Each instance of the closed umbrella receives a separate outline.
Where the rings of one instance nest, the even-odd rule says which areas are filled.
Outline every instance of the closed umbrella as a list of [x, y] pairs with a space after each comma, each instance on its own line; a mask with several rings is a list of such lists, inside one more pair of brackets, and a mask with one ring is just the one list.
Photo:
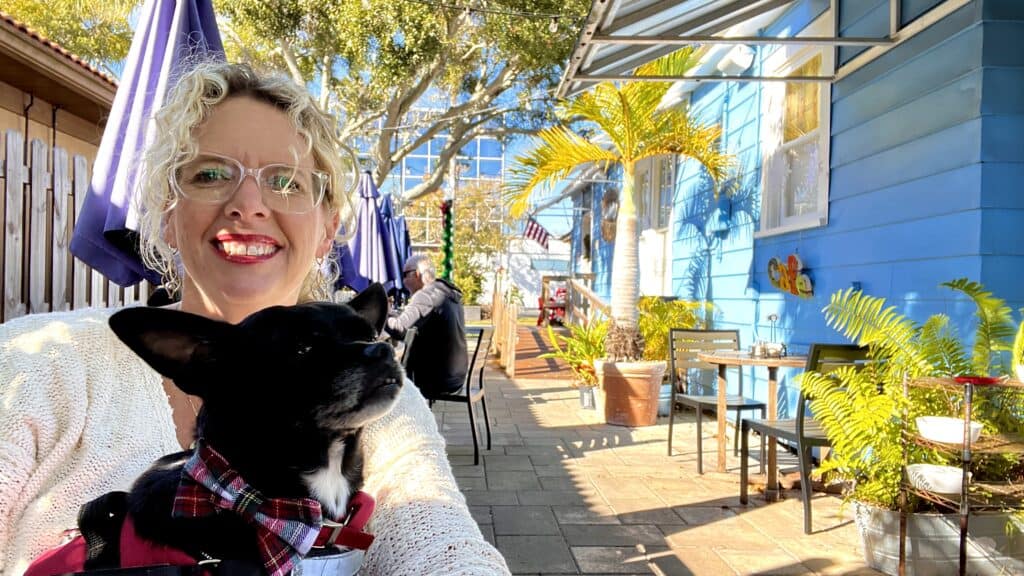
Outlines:
[[[348, 244], [354, 270], [354, 277], [343, 279], [342, 283], [357, 291], [361, 291], [374, 282], [380, 282], [387, 291], [401, 288], [401, 268], [393, 247], [394, 241], [381, 213], [381, 202], [380, 195], [369, 172], [364, 172], [360, 179], [358, 188], [359, 198], [355, 231]], [[344, 262], [342, 268], [344, 272]]]
[[150, 120], [153, 112], [161, 106], [169, 89], [186, 64], [198, 57], [214, 57], [223, 59], [223, 49], [210, 0], [147, 0], [142, 9], [125, 66], [94, 164], [89, 193], [77, 218], [70, 248], [75, 256], [120, 286], [130, 286], [144, 279], [159, 284], [159, 276], [143, 266], [138, 250], [138, 215], [133, 200], [138, 182], [138, 165], [143, 151], [154, 135]]
[[[411, 256], [411, 246], [404, 216], [394, 216], [392, 200], [392, 194], [383, 197], [381, 204], [381, 213], [385, 228], [391, 239], [391, 254], [388, 258], [393, 258], [399, 271], [403, 270], [407, 259]], [[407, 295], [400, 279], [394, 289], [395, 302], [400, 302]]]

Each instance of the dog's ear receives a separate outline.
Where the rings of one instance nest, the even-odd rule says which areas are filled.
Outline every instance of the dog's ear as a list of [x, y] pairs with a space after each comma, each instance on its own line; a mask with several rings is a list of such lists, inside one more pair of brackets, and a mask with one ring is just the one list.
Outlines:
[[187, 393], [205, 397], [205, 390], [186, 389], [196, 387], [199, 383], [190, 377], [194, 363], [208, 357], [211, 344], [230, 335], [232, 325], [189, 313], [159, 308], [135, 307], [118, 311], [109, 318], [109, 323], [113, 331], [125, 344], [159, 373], [175, 382], [177, 386]]
[[387, 317], [388, 307], [388, 300], [383, 286], [379, 283], [373, 283], [348, 302], [348, 305], [352, 307], [356, 312], [370, 323], [378, 334], [382, 330]]

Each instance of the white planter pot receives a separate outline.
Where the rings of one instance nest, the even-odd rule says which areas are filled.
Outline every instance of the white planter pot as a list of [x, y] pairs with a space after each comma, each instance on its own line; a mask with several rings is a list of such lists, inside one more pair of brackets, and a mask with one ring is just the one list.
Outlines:
[[[919, 513], [908, 515], [906, 576], [944, 576], [957, 573], [959, 564], [959, 516], [954, 514]], [[967, 549], [967, 574], [982, 575], [1024, 574], [1024, 535], [1018, 530], [1008, 536], [1007, 523], [1014, 520], [1007, 514], [971, 515], [969, 523]], [[858, 502], [855, 506], [855, 519], [862, 541], [865, 560], [870, 567], [891, 575], [898, 574], [899, 542], [899, 513], [866, 505]]]
[[658, 416], [660, 417], [669, 416], [669, 412], [672, 400], [672, 384], [663, 384], [660, 389], [658, 411]]

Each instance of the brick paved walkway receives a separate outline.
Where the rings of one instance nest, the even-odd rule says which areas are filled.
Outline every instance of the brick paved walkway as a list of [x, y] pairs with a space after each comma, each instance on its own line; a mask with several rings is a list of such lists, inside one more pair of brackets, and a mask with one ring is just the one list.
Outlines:
[[[878, 574], [864, 566], [857, 548], [859, 538], [851, 521], [838, 515], [838, 498], [817, 494], [813, 503], [815, 535], [802, 534], [802, 510], [798, 491], [787, 491], [783, 501], [767, 505], [755, 492], [748, 507], [738, 504], [738, 473], [735, 460], [730, 460], [730, 473], [696, 475], [693, 414], [677, 419], [673, 457], [665, 455], [667, 424], [635, 429], [604, 425], [596, 413], [579, 409], [578, 394], [569, 385], [562, 367], [535, 358], [536, 354], [522, 354], [515, 382], [493, 367], [489, 371], [487, 395], [495, 447], [484, 454], [481, 466], [474, 466], [465, 405], [439, 404], [433, 408], [446, 439], [452, 468], [483, 533], [501, 550], [514, 574]], [[544, 340], [526, 327], [521, 329], [520, 346], [542, 348]], [[704, 449], [706, 461], [714, 457], [716, 443], [709, 438]]]

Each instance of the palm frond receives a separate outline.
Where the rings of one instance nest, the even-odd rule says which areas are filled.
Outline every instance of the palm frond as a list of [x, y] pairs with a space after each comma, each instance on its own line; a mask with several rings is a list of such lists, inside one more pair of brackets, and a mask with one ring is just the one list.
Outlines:
[[590, 142], [563, 126], [556, 126], [541, 131], [536, 138], [536, 145], [523, 154], [516, 156], [502, 189], [502, 194], [513, 218], [519, 218], [528, 208], [530, 197], [539, 186], [550, 186], [565, 178], [577, 167], [584, 164], [594, 162], [602, 163], [606, 165], [617, 161], [618, 157], [612, 152]]
[[624, 139], [624, 112], [622, 108], [617, 87], [611, 83], [602, 83], [568, 102], [559, 108], [559, 117], [565, 122], [575, 122], [581, 120], [595, 124], [605, 135], [609, 141], [621, 154], [623, 150], [622, 143]]
[[1005, 372], [1005, 368], [1000, 365], [1000, 352], [1011, 350], [1011, 341], [1014, 337], [1015, 333], [1011, 310], [1004, 300], [994, 296], [979, 283], [965, 278], [959, 278], [940, 285], [960, 292], [972, 299], [976, 306], [977, 327], [973, 346], [972, 363], [972, 373], [982, 375], [993, 373], [993, 366], [999, 372]]
[[661, 123], [656, 134], [652, 136], [650, 144], [645, 151], [644, 157], [665, 154], [676, 154], [696, 160], [706, 169], [710, 177], [717, 182], [722, 180], [736, 161], [732, 155], [721, 152], [719, 142], [723, 131], [719, 125], [706, 125], [698, 123], [683, 110], [670, 110], [659, 115], [658, 119]]

